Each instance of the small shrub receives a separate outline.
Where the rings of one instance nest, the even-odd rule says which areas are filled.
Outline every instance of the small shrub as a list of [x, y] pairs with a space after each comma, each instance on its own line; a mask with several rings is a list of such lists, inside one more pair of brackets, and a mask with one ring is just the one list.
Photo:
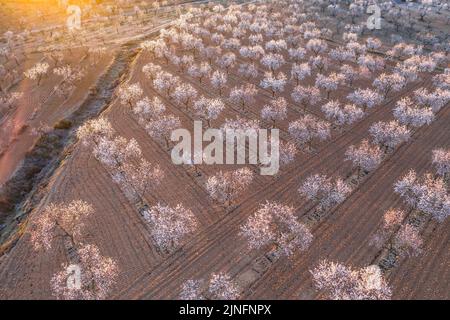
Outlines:
[[63, 119], [59, 121], [54, 125], [54, 129], [58, 129], [65, 130], [70, 129], [72, 126], [72, 122], [69, 120]]

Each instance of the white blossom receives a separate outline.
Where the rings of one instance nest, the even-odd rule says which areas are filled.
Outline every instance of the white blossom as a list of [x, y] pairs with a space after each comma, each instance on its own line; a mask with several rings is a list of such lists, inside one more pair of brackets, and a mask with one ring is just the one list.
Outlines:
[[284, 120], [287, 116], [287, 103], [285, 99], [281, 97], [278, 98], [274, 100], [271, 100], [269, 104], [264, 106], [261, 111], [261, 117], [264, 119], [272, 121], [274, 124], [276, 120]]
[[391, 121], [389, 122], [378, 122], [373, 125], [369, 128], [369, 132], [373, 138], [374, 142], [379, 144], [387, 148], [394, 148], [401, 143], [408, 141], [410, 137], [410, 131], [404, 126], [400, 124], [396, 121]]
[[322, 260], [317, 267], [310, 271], [312, 275], [314, 286], [318, 289], [324, 291], [330, 299], [337, 300], [388, 300], [392, 297], [392, 292], [383, 276], [379, 267], [374, 264], [365, 268], [355, 270], [342, 264], [326, 260]]
[[242, 168], [235, 171], [231, 171], [225, 172], [220, 171], [219, 173], [213, 176], [209, 177], [206, 183], [206, 189], [208, 193], [212, 199], [217, 201], [226, 205], [230, 205], [232, 201], [234, 201], [238, 195], [245, 191], [253, 180], [253, 173], [250, 169], [246, 168]]
[[276, 244], [279, 254], [290, 256], [296, 251], [303, 251], [309, 246], [312, 240], [312, 235], [308, 229], [296, 219], [293, 207], [288, 206], [273, 202], [267, 202], [261, 206], [241, 227], [241, 233], [248, 241], [250, 248], [258, 249], [272, 243]]
[[366, 89], [358, 89], [347, 95], [347, 99], [348, 99], [356, 105], [363, 108], [364, 112], [368, 108], [370, 109], [378, 105], [382, 102], [382, 96], [375, 91], [372, 90], [368, 88]]
[[310, 115], [307, 115], [297, 120], [289, 123], [288, 131], [291, 136], [297, 143], [302, 144], [306, 143], [310, 144], [312, 139], [318, 139], [322, 141], [327, 139], [330, 135], [330, 124], [327, 122], [318, 119]]
[[286, 84], [286, 80], [287, 80], [286, 76], [284, 73], [280, 72], [276, 75], [270, 72], [266, 72], [264, 78], [261, 80], [260, 85], [262, 88], [271, 90], [272, 96], [273, 97], [274, 97], [276, 93], [280, 93], [284, 91], [284, 88]]
[[376, 146], [371, 146], [367, 140], [363, 140], [358, 146], [353, 145], [348, 148], [345, 154], [347, 160], [352, 161], [353, 165], [359, 169], [357, 170], [363, 170], [369, 172], [375, 169], [381, 162], [383, 158], [383, 155], [380, 149]]
[[191, 210], [184, 208], [184, 205], [179, 204], [174, 207], [166, 206], [159, 203], [156, 206], [152, 206], [145, 210], [143, 214], [145, 221], [149, 224], [152, 237], [159, 249], [170, 252], [178, 248], [186, 237], [197, 229], [198, 225], [197, 220]]

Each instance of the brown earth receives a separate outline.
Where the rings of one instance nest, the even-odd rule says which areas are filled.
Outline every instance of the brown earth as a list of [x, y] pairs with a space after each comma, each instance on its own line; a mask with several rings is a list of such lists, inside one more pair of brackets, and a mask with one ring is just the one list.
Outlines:
[[[392, 119], [392, 111], [395, 101], [421, 86], [431, 87], [430, 75], [422, 75], [422, 79], [390, 97], [386, 103], [373, 109], [359, 122], [343, 130], [334, 130], [330, 140], [315, 144], [315, 152], [302, 151], [297, 157], [295, 163], [285, 167], [277, 177], [265, 177], [257, 175], [249, 190], [238, 199], [236, 207], [227, 213], [209, 199], [204, 187], [205, 178], [224, 168], [217, 166], [199, 166], [201, 176], [196, 176], [190, 168], [172, 165], [169, 151], [162, 144], [152, 140], [127, 108], [114, 101], [104, 113], [119, 135], [137, 140], [147, 160], [161, 166], [166, 175], [160, 188], [147, 193], [145, 197], [148, 203], [163, 202], [170, 205], [182, 203], [193, 211], [200, 223], [200, 228], [181, 248], [169, 255], [159, 252], [153, 243], [148, 230], [135, 208], [112, 181], [108, 172], [92, 155], [89, 149], [78, 143], [70, 149], [62, 164], [53, 175], [46, 189], [44, 198], [27, 219], [24, 228], [38, 216], [45, 204], [68, 202], [75, 199], [81, 199], [92, 204], [96, 211], [87, 224], [85, 243], [95, 243], [103, 254], [116, 260], [120, 269], [119, 278], [111, 298], [176, 299], [183, 282], [189, 279], [205, 278], [212, 272], [225, 271], [230, 273], [243, 289], [243, 297], [251, 299], [320, 299], [325, 297], [313, 289], [309, 270], [316, 266], [320, 259], [326, 258], [359, 267], [374, 263], [381, 251], [369, 245], [369, 238], [380, 226], [384, 211], [393, 207], [403, 207], [402, 201], [393, 191], [393, 183], [411, 168], [421, 173], [431, 170], [431, 150], [439, 147], [450, 148], [450, 110], [448, 106], [442, 109], [433, 123], [415, 131], [412, 139], [399, 147], [383, 161], [382, 165], [363, 179], [349, 197], [322, 220], [311, 224], [314, 240], [308, 249], [289, 258], [271, 262], [266, 258], [268, 249], [249, 250], [246, 242], [239, 234], [239, 226], [266, 200], [278, 201], [294, 206], [298, 217], [303, 219], [314, 205], [300, 196], [296, 190], [305, 178], [315, 173], [346, 177], [352, 173], [351, 163], [344, 161], [344, 153], [348, 147], [368, 137], [368, 129], [374, 122]], [[398, 267], [388, 271], [387, 278], [394, 291], [393, 299], [449, 299], [449, 224], [448, 220], [440, 225], [430, 221], [422, 233], [425, 242], [424, 253], [418, 257], [401, 260]], [[7, 299], [19, 298], [32, 299], [52, 298], [49, 283], [51, 277], [69, 257], [61, 239], [57, 239], [51, 251], [44, 253], [34, 251], [29, 242], [29, 236], [26, 232], [13, 248], [0, 258], [0, 298]], [[168, 112], [179, 117], [183, 127], [191, 129], [195, 116], [154, 90], [141, 71], [142, 66], [152, 60], [145, 54], [141, 54], [132, 62], [129, 83], [139, 81], [148, 97], [158, 96], [167, 104]], [[260, 119], [260, 107], [270, 99], [270, 94], [260, 88], [256, 103], [244, 111], [226, 100], [227, 108], [212, 125], [217, 127], [227, 118], [233, 118], [238, 115], [253, 119]], [[286, 95], [291, 105], [287, 120], [276, 124], [285, 133], [288, 123], [303, 114]], [[216, 96], [215, 90], [185, 75], [178, 74], [185, 81], [190, 81], [203, 95]], [[231, 88], [243, 82], [234, 68], [224, 93], [226, 98]], [[341, 87], [332, 97], [342, 101], [351, 88]], [[323, 117], [319, 108], [312, 107], [305, 111]], [[176, 75], [178, 70], [170, 66], [164, 68]], [[364, 87], [371, 82], [367, 81], [357, 84]], [[292, 86], [288, 86], [285, 92], [291, 92]], [[258, 84], [260, 79], [253, 79], [253, 83]]]

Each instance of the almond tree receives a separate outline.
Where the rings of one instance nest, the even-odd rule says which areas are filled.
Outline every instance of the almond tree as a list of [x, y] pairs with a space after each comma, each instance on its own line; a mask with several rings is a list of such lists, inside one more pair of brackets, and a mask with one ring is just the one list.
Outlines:
[[345, 64], [341, 66], [339, 70], [342, 77], [342, 79], [343, 83], [351, 87], [353, 86], [353, 82], [357, 79], [368, 75], [362, 70], [360, 69], [358, 70], [347, 64]]
[[104, 137], [100, 139], [99, 143], [95, 145], [93, 151], [95, 158], [108, 167], [115, 171], [119, 170], [124, 164], [133, 159], [137, 159], [141, 157], [142, 152], [140, 147], [135, 139], [128, 140], [123, 137], [119, 136], [112, 139]]
[[146, 77], [152, 81], [153, 82], [157, 74], [162, 71], [162, 70], [161, 66], [152, 63], [148, 63], [142, 67], [142, 71]]
[[291, 71], [291, 79], [293, 79], [296, 81], [296, 85], [298, 86], [300, 81], [304, 79], [306, 77], [311, 75], [311, 69], [308, 64], [309, 63], [295, 64], [295, 62], [292, 66]]
[[335, 73], [331, 73], [330, 75], [326, 76], [322, 74], [317, 74], [315, 85], [319, 88], [324, 89], [326, 92], [326, 98], [329, 99], [330, 95], [331, 92], [336, 90], [337, 89], [339, 84], [342, 80], [343, 79], [342, 75], [339, 75]]
[[89, 204], [80, 200], [76, 200], [66, 204], [61, 204], [57, 205], [52, 203], [46, 206], [35, 221], [30, 232], [30, 240], [35, 250], [38, 250], [42, 249], [47, 250], [51, 249], [53, 241], [55, 237], [62, 234], [63, 236], [68, 238], [73, 246], [79, 243], [81, 238], [86, 219], [94, 213], [93, 207]]
[[113, 175], [113, 180], [120, 185], [126, 190], [130, 190], [136, 195], [138, 200], [142, 201], [147, 191], [151, 189], [155, 189], [161, 182], [164, 177], [164, 172], [160, 169], [159, 165], [154, 165], [142, 158], [137, 164], [130, 162], [125, 163], [118, 168], [118, 172]]
[[180, 299], [183, 300], [204, 300], [204, 295], [203, 297], [202, 291], [203, 281], [190, 279], [183, 283], [182, 288], [181, 286]]
[[251, 183], [253, 179], [253, 171], [247, 168], [243, 168], [235, 171], [231, 171], [225, 172], [219, 171], [219, 173], [213, 176], [209, 177], [206, 183], [206, 189], [211, 198], [226, 206], [230, 206], [235, 199], [242, 193], [246, 190]]
[[174, 64], [178, 66], [180, 70], [178, 70], [182, 73], [185, 73], [189, 66], [192, 66], [194, 63], [194, 57], [191, 55], [184, 55], [180, 57]]
[[418, 55], [414, 55], [403, 61], [402, 65], [406, 68], [412, 68], [416, 70], [416, 72], [432, 72], [434, 71], [436, 67], [436, 63], [432, 56], [428, 56]]
[[399, 91], [404, 87], [406, 83], [406, 79], [402, 76], [400, 74], [394, 73], [390, 75], [386, 74], [387, 73], [382, 73], [381, 75], [374, 80], [373, 85], [383, 96], [385, 100], [386, 99], [389, 93], [393, 91], [395, 91], [393, 92]]
[[358, 178], [360, 175], [361, 171], [369, 172], [374, 170], [381, 162], [383, 158], [382, 151], [376, 146], [371, 146], [366, 139], [361, 142], [359, 146], [351, 145], [347, 150], [345, 154], [347, 160], [352, 161], [354, 167], [358, 168]]
[[383, 217], [383, 228], [386, 229], [390, 229], [394, 228], [402, 223], [403, 220], [406, 215], [404, 211], [397, 209], [391, 209], [387, 211], [386, 211]]
[[259, 73], [258, 70], [254, 64], [250, 64], [244, 63], [239, 65], [238, 74], [243, 77], [248, 81], [252, 78], [257, 78]]
[[260, 129], [259, 121], [257, 120], [249, 120], [242, 118], [238, 116], [237, 118], [233, 120], [227, 118], [221, 128], [222, 132], [226, 135], [226, 130], [230, 129], [233, 130], [247, 130], [251, 129], [258, 130]]
[[223, 42], [222, 44], [222, 48], [228, 50], [238, 50], [241, 46], [241, 41], [237, 38], [226, 38]]
[[286, 165], [294, 161], [295, 158], [298, 152], [298, 150], [295, 144], [291, 142], [286, 142], [280, 141], [279, 145], [279, 149], [280, 165]]
[[319, 71], [317, 72], [322, 72], [329, 69], [330, 63], [330, 62], [328, 58], [321, 56], [312, 56], [308, 61], [309, 64], [313, 69]]
[[355, 59], [355, 55], [354, 52], [346, 48], [340, 47], [338, 47], [338, 48], [330, 50], [329, 54], [330, 58], [339, 62], [340, 65], [346, 61], [352, 61]]
[[210, 295], [213, 300], [234, 300], [238, 299], [240, 294], [238, 286], [234, 283], [229, 275], [225, 273], [220, 273], [216, 274], [212, 274], [209, 284], [209, 288], [208, 290]]
[[177, 86], [176, 86], [172, 93], [171, 97], [173, 97], [176, 103], [180, 104], [184, 104], [184, 105], [187, 110], [188, 106], [194, 101], [198, 94], [198, 93], [196, 89], [190, 84], [186, 83], [183, 83]]
[[218, 58], [216, 62], [221, 69], [225, 69], [227, 74], [229, 73], [229, 71], [234, 65], [236, 61], [236, 57], [234, 53], [228, 52], [229, 53], [225, 53], [222, 57]]
[[48, 63], [44, 62], [38, 62], [31, 68], [24, 72], [24, 76], [29, 79], [32, 80], [37, 80], [37, 86], [39, 86], [43, 77], [48, 73], [49, 65]]
[[154, 139], [160, 141], [164, 141], [167, 147], [169, 147], [169, 139], [172, 131], [180, 127], [181, 125], [180, 119], [178, 117], [171, 115], [164, 115], [147, 123], [145, 128], [148, 134]]
[[140, 46], [144, 51], [148, 52], [154, 57], [160, 58], [164, 58], [167, 53], [168, 50], [167, 45], [161, 37], [160, 39], [154, 40], [145, 41], [140, 44]]
[[385, 148], [386, 152], [389, 148], [394, 149], [398, 145], [409, 140], [410, 136], [410, 132], [406, 126], [399, 124], [396, 120], [388, 122], [378, 122], [373, 125], [369, 128], [369, 132], [372, 137], [374, 142]]
[[264, 40], [262, 35], [260, 34], [251, 34], [248, 38], [249, 41], [251, 45], [255, 45], [263, 43]]
[[318, 139], [321, 141], [326, 140], [330, 135], [330, 124], [327, 122], [318, 119], [310, 115], [307, 115], [297, 120], [289, 123], [288, 131], [292, 138], [299, 144], [307, 144], [311, 149], [311, 143], [313, 139]]
[[406, 97], [396, 102], [396, 107], [393, 111], [394, 116], [400, 124], [405, 125], [409, 128], [410, 127], [420, 127], [426, 124], [428, 125], [434, 120], [435, 116], [431, 108], [421, 108], [414, 104], [409, 97]]
[[325, 53], [328, 47], [325, 41], [324, 41], [320, 39], [310, 39], [306, 44], [306, 48], [317, 56], [319, 54]]
[[382, 43], [378, 38], [374, 38], [370, 37], [366, 39], [366, 45], [369, 50], [376, 50], [382, 47]]
[[264, 106], [261, 111], [261, 116], [263, 119], [271, 121], [274, 127], [276, 121], [278, 120], [282, 120], [286, 119], [287, 115], [287, 103], [285, 99], [281, 97], [278, 98], [274, 100], [271, 100], [269, 104]]
[[170, 97], [173, 90], [178, 86], [180, 82], [179, 78], [167, 72], [163, 71], [157, 73], [153, 81], [153, 85], [156, 90], [160, 92], [164, 92], [168, 97]]
[[400, 195], [404, 200], [407, 204], [413, 208], [416, 208], [419, 201], [420, 191], [420, 187], [417, 183], [417, 175], [414, 170], [410, 170], [410, 171], [394, 184], [394, 191]]
[[139, 117], [139, 122], [144, 125], [147, 121], [155, 119], [162, 115], [166, 111], [166, 107], [156, 95], [151, 101], [147, 96], [138, 101], [133, 109], [133, 113]]
[[180, 34], [179, 39], [180, 45], [182, 50], [185, 51], [190, 51], [195, 53], [196, 50], [202, 42], [201, 39], [197, 38], [191, 34], [185, 32]]
[[188, 235], [193, 233], [197, 229], [198, 225], [197, 219], [191, 210], [185, 208], [180, 204], [174, 207], [167, 206], [160, 204], [150, 207], [144, 211], [143, 216], [150, 228], [152, 237], [159, 249], [166, 252], [172, 252], [178, 248], [179, 248], [183, 241]]
[[332, 100], [327, 103], [320, 108], [325, 114], [326, 118], [330, 121], [334, 122], [338, 126], [346, 125], [350, 125], [359, 120], [364, 116], [364, 112], [359, 108], [354, 105], [350, 104], [344, 105], [346, 106], [341, 107], [338, 101]]
[[282, 39], [277, 40], [273, 40], [273, 39], [267, 42], [266, 41], [265, 48], [266, 50], [272, 53], [280, 53], [286, 50], [287, 50], [287, 46], [286, 41]]
[[261, 206], [252, 216], [250, 216], [245, 224], [241, 226], [241, 234], [246, 238], [251, 249], [259, 249], [270, 244], [275, 244], [277, 248], [277, 255], [282, 255], [291, 256], [296, 250], [303, 251], [309, 246], [312, 240], [312, 235], [308, 229], [302, 224], [298, 222], [294, 214], [294, 208], [274, 202], [267, 202]]
[[284, 73], [280, 72], [276, 75], [272, 73], [268, 72], [266, 72], [264, 78], [261, 80], [260, 85], [263, 89], [267, 89], [271, 91], [272, 95], [272, 97], [275, 97], [275, 94], [283, 92], [286, 82], [286, 77]]
[[450, 195], [448, 194], [445, 182], [442, 178], [435, 178], [430, 174], [425, 174], [422, 179], [418, 179], [415, 171], [411, 170], [408, 173], [394, 184], [394, 191], [400, 195], [405, 201], [409, 205], [414, 209], [417, 209], [425, 213], [430, 215], [435, 219], [440, 222], [444, 221], [450, 214]]
[[340, 178], [338, 178], [334, 181], [324, 175], [315, 174], [308, 177], [303, 183], [298, 190], [300, 194], [304, 196], [309, 200], [313, 200], [319, 202], [319, 211], [324, 211], [329, 209], [343, 202], [350, 193], [352, 188]]
[[389, 209], [384, 213], [381, 228], [371, 237], [370, 241], [370, 245], [372, 245], [381, 250], [384, 244], [402, 223], [406, 215], [403, 210], [395, 209]]
[[143, 91], [139, 83], [133, 83], [135, 84], [127, 85], [123, 86], [119, 88], [117, 95], [119, 97], [121, 104], [126, 105], [127, 105], [132, 109], [135, 105], [136, 102], [140, 99], [143, 94]]
[[[75, 300], [97, 300], [106, 299], [110, 292], [118, 276], [119, 269], [116, 262], [111, 258], [102, 256], [99, 249], [95, 245], [87, 244], [77, 250], [78, 261], [76, 265], [61, 264], [62, 270], [54, 275], [51, 280], [51, 288], [53, 293], [58, 299]], [[80, 268], [80, 287], [74, 286], [69, 286], [74, 268]]]
[[292, 48], [288, 50], [289, 58], [293, 61], [297, 63], [302, 61], [304, 58], [306, 54], [306, 50], [304, 48], [300, 47], [296, 48]]
[[102, 117], [100, 118], [86, 121], [83, 125], [79, 127], [76, 134], [78, 139], [86, 146], [93, 145], [98, 146], [102, 138], [108, 139], [112, 137], [114, 133], [112, 126], [108, 120]]
[[207, 121], [208, 128], [211, 126], [211, 120], [217, 119], [220, 114], [225, 108], [225, 104], [219, 99], [209, 99], [202, 96], [202, 97], [195, 102], [193, 106], [196, 114]]
[[[171, 53], [168, 57], [168, 62], [174, 66], [178, 67], [178, 71], [181, 73], [184, 73], [186, 65], [188, 63], [185, 59], [186, 64], [183, 64], [181, 57], [177, 56], [175, 53]], [[191, 63], [193, 63], [193, 58], [191, 61]], [[190, 57], [192, 58], [192, 56]], [[189, 59], [188, 57], [187, 59]]]
[[260, 59], [261, 56], [265, 54], [265, 53], [264, 49], [260, 46], [258, 45], [254, 45], [256, 46], [244, 46], [240, 48], [239, 52], [242, 57], [249, 59], [252, 63]]
[[220, 47], [214, 46], [209, 46], [205, 48], [204, 48], [201, 53], [202, 55], [209, 63], [211, 65], [216, 57], [220, 56], [222, 52], [222, 50]]
[[211, 36], [211, 41], [212, 41], [214, 45], [218, 46], [222, 45], [222, 42], [223, 44], [225, 38], [224, 37], [223, 35], [216, 33], [212, 33]]
[[446, 68], [443, 73], [433, 76], [432, 80], [434, 85], [438, 88], [445, 90], [449, 90], [450, 88], [450, 68]]
[[326, 260], [322, 260], [317, 267], [310, 271], [312, 275], [314, 285], [318, 290], [322, 290], [327, 294], [328, 298], [335, 300], [390, 300], [392, 293], [378, 266], [373, 265], [360, 269], [355, 270], [342, 264]]
[[345, 47], [349, 50], [353, 52], [354, 56], [357, 61], [359, 57], [365, 54], [367, 49], [364, 44], [361, 44], [356, 41], [351, 41], [347, 43]]
[[368, 88], [366, 89], [358, 89], [347, 95], [347, 99], [348, 99], [352, 102], [359, 107], [362, 107], [364, 112], [369, 108], [370, 109], [378, 105], [382, 102], [382, 96], [375, 91], [372, 90]]
[[350, 32], [344, 32], [342, 37], [343, 41], [347, 43], [347, 44], [355, 42], [357, 42], [358, 38], [358, 34], [352, 30], [350, 29], [354, 26], [348, 25], [344, 28]]
[[445, 106], [450, 100], [450, 90], [445, 90], [438, 88], [434, 92], [430, 92], [425, 88], [420, 88], [414, 91], [414, 95], [415, 99], [420, 106], [425, 107], [431, 108], [431, 110], [435, 113], [439, 112], [441, 108]]
[[186, 281], [181, 288], [180, 299], [185, 300], [204, 300], [206, 295], [208, 299], [217, 300], [234, 300], [238, 299], [240, 294], [240, 290], [228, 274], [224, 273], [220, 273], [218, 274], [212, 274], [209, 282], [205, 284], [204, 280], [195, 280], [191, 279]]
[[191, 77], [198, 78], [199, 82], [202, 83], [203, 79], [209, 77], [209, 76], [211, 72], [211, 67], [209, 63], [207, 62], [203, 62], [199, 65], [191, 65], [188, 70], [188, 73]]
[[294, 88], [292, 93], [291, 96], [294, 101], [299, 104], [303, 106], [304, 113], [306, 109], [307, 104], [312, 105], [316, 104], [317, 103], [321, 100], [320, 91], [318, 88], [310, 86], [306, 87], [299, 85]]
[[383, 60], [379, 58], [375, 58], [369, 55], [363, 55], [358, 58], [357, 62], [361, 67], [365, 68], [371, 72], [372, 73], [374, 73], [384, 68], [384, 62]]
[[222, 91], [225, 86], [227, 82], [227, 76], [224, 72], [217, 70], [213, 72], [210, 78], [211, 84], [213, 87], [215, 89], [219, 91], [219, 92], [220, 97], [222, 95]]
[[24, 96], [23, 92], [10, 92], [3, 94], [2, 93], [1, 86], [0, 88], [0, 106], [5, 106], [6, 110], [10, 110], [15, 107], [18, 103], [18, 100]]
[[447, 178], [449, 173], [450, 173], [450, 149], [444, 150], [446, 149], [434, 149], [432, 153], [432, 162], [435, 167], [436, 167], [436, 171], [438, 175], [445, 179]]
[[445, 181], [441, 178], [435, 178], [430, 174], [425, 174], [418, 188], [417, 195], [419, 196], [419, 200], [417, 204], [417, 208], [423, 212], [432, 216], [436, 220], [440, 222], [444, 221], [450, 214], [450, 196], [447, 191], [447, 187]]
[[[320, 36], [321, 36], [321, 32], [317, 27], [315, 24], [315, 22], [306, 22], [302, 24], [301, 24], [299, 29], [300, 29], [301, 32], [303, 32], [303, 38], [307, 40], [312, 39], [314, 39]], [[304, 28], [305, 25], [309, 25], [309, 24], [311, 25]]]
[[285, 64], [285, 60], [281, 54], [268, 53], [270, 54], [266, 54], [260, 59], [261, 64], [267, 68], [273, 73], [283, 65]]
[[240, 105], [243, 109], [248, 105], [254, 102], [254, 97], [257, 93], [257, 91], [256, 87], [252, 84], [248, 84], [246, 85], [241, 85], [243, 86], [233, 88], [230, 93], [230, 98], [229, 98], [232, 103]]
[[404, 79], [404, 85], [415, 81], [420, 78], [419, 77], [418, 72], [419, 74], [419, 68], [415, 65], [408, 65], [404, 63], [398, 63], [394, 69], [394, 70], [398, 75]]
[[55, 91], [58, 95], [62, 96], [66, 99], [68, 98], [70, 93], [74, 90], [76, 82], [81, 80], [84, 75], [84, 70], [79, 68], [73, 68], [68, 65], [53, 69], [54, 74], [58, 75], [58, 76], [62, 77], [62, 81], [55, 87]]
[[394, 245], [401, 250], [402, 254], [405, 254], [409, 256], [417, 256], [421, 254], [422, 250], [423, 241], [419, 234], [418, 229], [411, 224], [407, 223], [401, 227], [395, 237], [394, 241]]

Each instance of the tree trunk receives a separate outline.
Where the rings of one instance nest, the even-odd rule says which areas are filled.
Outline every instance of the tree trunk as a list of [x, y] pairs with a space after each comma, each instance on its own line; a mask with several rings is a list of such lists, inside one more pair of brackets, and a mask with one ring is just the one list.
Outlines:
[[164, 137], [165, 145], [166, 143], [166, 148], [169, 149], [170, 145], [169, 147], [169, 142], [167, 138], [168, 137]]

